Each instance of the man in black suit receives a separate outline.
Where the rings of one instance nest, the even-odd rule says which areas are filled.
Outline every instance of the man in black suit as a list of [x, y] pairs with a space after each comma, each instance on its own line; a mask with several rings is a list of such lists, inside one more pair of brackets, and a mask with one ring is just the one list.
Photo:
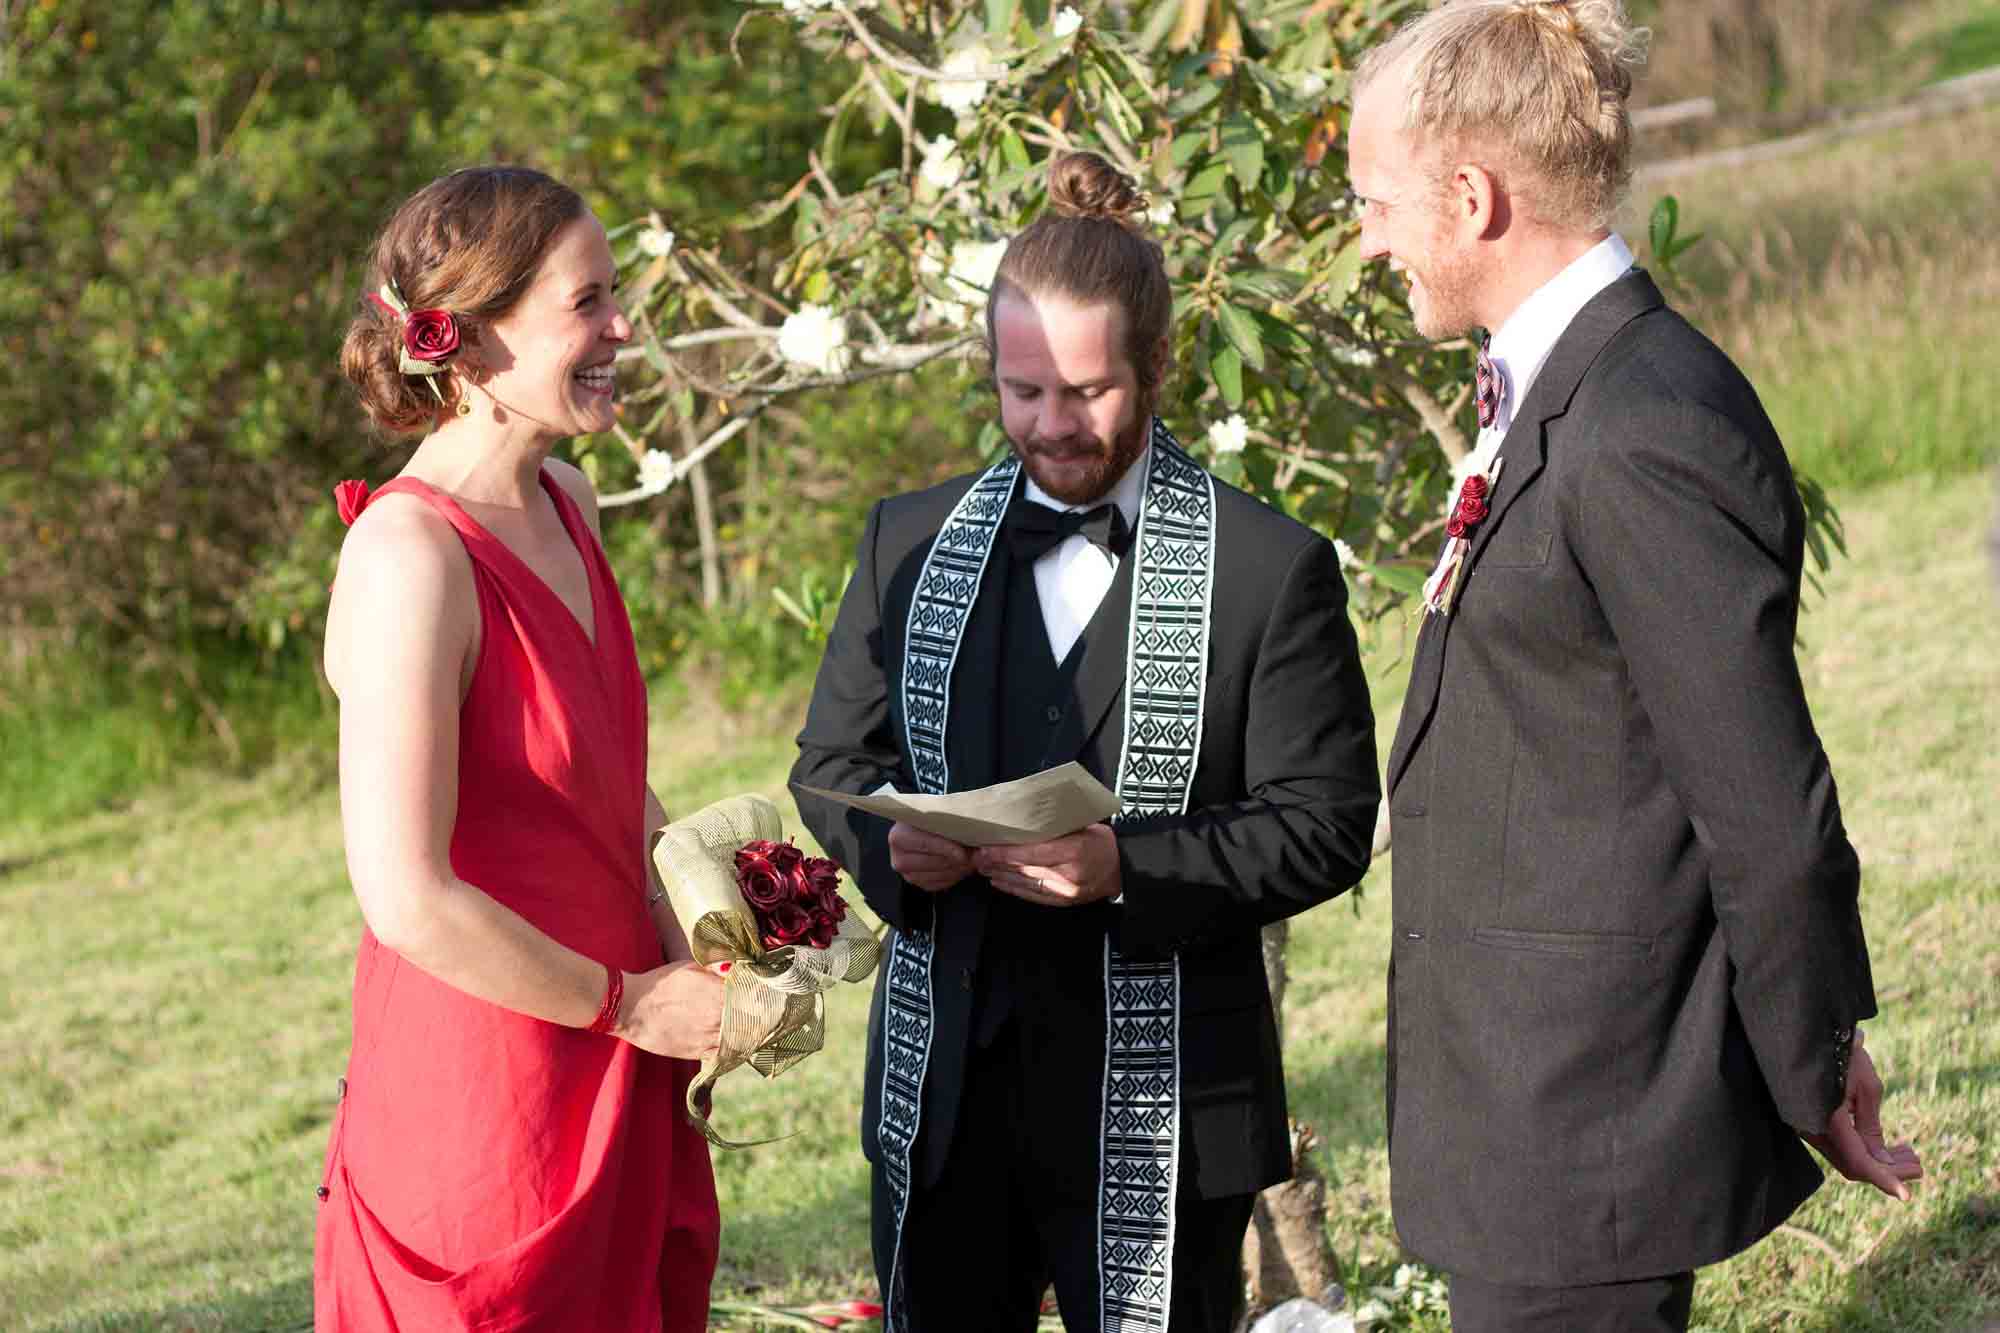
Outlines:
[[842, 791], [972, 789], [1076, 759], [1120, 795], [1121, 817], [1043, 845], [971, 849], [800, 793], [801, 816], [894, 932], [871, 1016], [862, 1141], [873, 1168], [874, 1249], [891, 1329], [1028, 1331], [1051, 1282], [1068, 1329], [1228, 1331], [1241, 1288], [1237, 1259], [1256, 1191], [1289, 1176], [1290, 1156], [1278, 1042], [1261, 960], [1260, 927], [1335, 896], [1364, 873], [1379, 796], [1371, 713], [1335, 552], [1325, 539], [1208, 476], [1154, 418], [1172, 303], [1158, 246], [1136, 231], [1144, 200], [1100, 158], [1070, 154], [1050, 168], [1050, 212], [1012, 241], [992, 287], [987, 326], [1010, 457], [986, 472], [880, 502], [871, 512], [810, 706], [792, 782]]
[[1363, 206], [1363, 252], [1407, 273], [1418, 330], [1432, 338], [1484, 329], [1477, 391], [1482, 425], [1425, 598], [1410, 684], [1387, 774], [1394, 849], [1388, 1093], [1394, 1217], [1409, 1249], [1451, 1273], [1454, 1328], [1464, 1331], [1685, 1329], [1696, 1268], [1742, 1250], [1782, 1222], [1821, 1180], [1802, 1138], [1842, 1172], [1904, 1199], [1920, 1170], [1914, 1151], [1882, 1142], [1879, 1085], [1856, 1024], [1876, 1011], [1857, 901], [1859, 873], [1794, 660], [1804, 514], [1784, 452], [1753, 391], [1730, 361], [1670, 309], [1607, 224], [1629, 175], [1625, 98], [1637, 42], [1616, 0], [1460, 0], [1426, 13], [1369, 56], [1357, 73], [1349, 173]]

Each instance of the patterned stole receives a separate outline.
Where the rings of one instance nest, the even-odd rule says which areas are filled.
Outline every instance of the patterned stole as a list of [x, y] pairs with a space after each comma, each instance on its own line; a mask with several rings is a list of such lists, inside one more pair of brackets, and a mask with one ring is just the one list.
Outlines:
[[[1214, 482], [1155, 418], [1149, 467], [1132, 556], [1135, 565], [1126, 668], [1126, 721], [1116, 781], [1122, 817], [1185, 810], [1200, 747], [1213, 574]], [[1107, 1333], [1165, 1330], [1169, 1308], [1179, 1120], [1179, 960], [1143, 964], [1122, 958], [1107, 937], [1105, 955], [1106, 1033], [1099, 1210], [1101, 1329]], [[952, 671], [990, 553], [1020, 468], [1012, 456], [989, 469], [959, 501], [933, 544], [920, 573], [908, 617], [902, 689], [906, 747], [921, 791], [934, 794], [950, 790], [945, 741]], [[894, 1333], [909, 1329], [902, 1241], [932, 1028], [933, 926], [893, 933], [888, 970], [880, 1144], [894, 1215], [894, 1244], [884, 1323]]]

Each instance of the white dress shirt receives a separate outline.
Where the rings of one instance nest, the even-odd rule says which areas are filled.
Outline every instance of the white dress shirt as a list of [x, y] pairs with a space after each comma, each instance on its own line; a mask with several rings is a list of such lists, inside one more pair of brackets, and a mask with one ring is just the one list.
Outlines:
[[[1095, 613], [1116, 575], [1117, 563], [1109, 554], [1079, 533], [1066, 538], [1035, 561], [1034, 577], [1052, 654], [1058, 663], [1064, 661]], [[1150, 454], [1150, 444], [1101, 499], [1082, 505], [1066, 504], [1049, 495], [1031, 479], [1026, 480], [1023, 499], [1061, 512], [1086, 510], [1106, 502], [1116, 505], [1130, 529], [1136, 529], [1142, 490]]]
[[1634, 255], [1615, 231], [1566, 267], [1527, 298], [1493, 335], [1487, 349], [1503, 387], [1495, 422], [1480, 430], [1474, 451], [1455, 471], [1451, 500], [1455, 503], [1460, 479], [1474, 471], [1487, 472], [1512, 422], [1513, 416], [1560, 337], [1590, 300], [1630, 270]]

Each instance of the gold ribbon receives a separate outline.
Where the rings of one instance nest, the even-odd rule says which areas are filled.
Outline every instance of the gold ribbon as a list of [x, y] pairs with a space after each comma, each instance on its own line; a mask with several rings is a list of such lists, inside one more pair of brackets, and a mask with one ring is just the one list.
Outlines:
[[665, 827], [654, 844], [653, 861], [698, 964], [733, 963], [725, 979], [719, 1048], [704, 1060], [686, 1095], [689, 1118], [713, 1146], [738, 1149], [775, 1140], [735, 1142], [722, 1137], [710, 1124], [711, 1088], [721, 1076], [745, 1064], [767, 1079], [780, 1074], [822, 1047], [824, 1040], [824, 991], [839, 981], [857, 982], [869, 976], [879, 961], [881, 945], [851, 909], [828, 948], [795, 945], [766, 950], [758, 941], [755, 917], [738, 889], [734, 857], [744, 844], [757, 839], [783, 840], [782, 818], [772, 801], [751, 793], [721, 800]]

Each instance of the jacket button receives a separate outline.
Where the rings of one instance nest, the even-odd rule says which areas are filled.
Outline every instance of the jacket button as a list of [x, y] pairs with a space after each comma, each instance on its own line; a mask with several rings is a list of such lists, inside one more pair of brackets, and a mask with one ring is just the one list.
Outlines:
[[1416, 929], [1406, 929], [1403, 933], [1406, 940], [1415, 941], [1419, 941], [1425, 938], [1424, 932]]
[[1052, 725], [1061, 721], [1064, 712], [1059, 706], [1051, 705], [1046, 708], [1045, 713], [1046, 720]]
[[970, 991], [974, 989], [974, 969], [968, 966], [961, 969], [960, 981], [963, 990]]

